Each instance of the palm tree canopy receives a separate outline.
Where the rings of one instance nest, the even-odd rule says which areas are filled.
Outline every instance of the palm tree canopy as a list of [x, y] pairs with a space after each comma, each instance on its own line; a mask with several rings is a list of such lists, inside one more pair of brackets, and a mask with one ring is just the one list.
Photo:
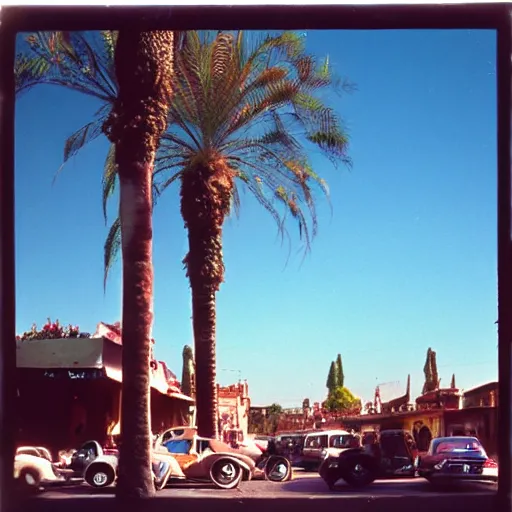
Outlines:
[[[304, 37], [292, 31], [264, 35], [242, 31], [224, 32], [189, 32], [180, 33], [176, 43], [174, 85], [174, 98], [169, 115], [169, 125], [160, 145], [154, 169], [154, 200], [171, 185], [196, 168], [198, 163], [222, 162], [235, 181], [230, 201], [237, 214], [240, 202], [239, 187], [248, 188], [273, 217], [282, 235], [286, 234], [284, 221], [289, 213], [297, 222], [307, 250], [317, 230], [314, 190], [318, 189], [328, 197], [327, 184], [313, 169], [307, 153], [316, 146], [336, 165], [340, 162], [351, 165], [347, 153], [348, 140], [338, 115], [322, 100], [323, 92], [345, 90], [347, 84], [333, 76], [328, 57], [321, 61], [306, 52]], [[40, 83], [60, 85], [97, 97], [103, 104], [92, 121], [70, 136], [65, 145], [64, 162], [99, 135], [117, 97], [113, 60], [116, 32], [60, 32], [30, 34], [26, 39], [27, 48], [16, 59], [16, 87], [18, 95]], [[120, 250], [120, 225], [117, 218], [110, 228], [105, 245], [105, 279]], [[116, 188], [116, 170], [112, 146], [107, 156], [103, 176], [103, 203], [105, 216], [107, 203]]]
[[21, 40], [20, 49], [15, 61], [15, 89], [18, 97], [38, 85], [45, 84], [62, 86], [96, 98], [103, 104], [96, 114], [95, 119], [70, 136], [64, 146], [64, 163], [73, 156], [87, 143], [101, 135], [103, 123], [108, 116], [117, 95], [118, 88], [114, 68], [114, 50], [118, 33], [109, 31], [99, 32], [39, 32], [31, 33]]
[[[304, 51], [304, 38], [290, 31], [261, 38], [241, 31], [217, 34], [189, 32], [183, 34], [175, 58], [175, 94], [169, 117], [169, 127], [161, 142], [154, 173], [154, 183], [160, 194], [176, 181], [181, 180], [187, 172], [194, 172], [198, 163], [224, 165], [236, 180], [231, 199], [234, 209], [238, 214], [240, 185], [249, 189], [274, 218], [281, 233], [285, 235], [284, 221], [288, 212], [297, 221], [307, 248], [317, 229], [314, 192], [315, 186], [328, 197], [327, 183], [312, 169], [307, 152], [313, 146], [320, 148], [335, 165], [341, 162], [351, 164], [347, 154], [347, 137], [335, 112], [321, 100], [321, 93], [332, 88], [342, 90], [347, 84], [333, 78], [328, 58], [320, 62]], [[110, 230], [105, 249], [105, 268], [107, 273], [119, 249], [119, 225], [116, 220]], [[115, 187], [115, 175], [110, 175], [104, 188], [104, 198], [108, 198]]]

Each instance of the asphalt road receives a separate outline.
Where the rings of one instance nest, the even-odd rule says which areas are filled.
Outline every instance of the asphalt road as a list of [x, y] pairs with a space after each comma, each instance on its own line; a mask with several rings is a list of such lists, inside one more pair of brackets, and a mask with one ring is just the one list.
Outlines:
[[[243, 482], [239, 489], [227, 491], [205, 486], [178, 484], [159, 492], [155, 498], [144, 504], [144, 512], [157, 511], [204, 510], [208, 512], [253, 512], [269, 512], [304, 508], [305, 502], [308, 508], [314, 507], [314, 512], [340, 511], [340, 505], [344, 512], [380, 512], [384, 510], [396, 512], [439, 512], [464, 510], [464, 512], [496, 510], [496, 486], [487, 484], [465, 484], [441, 491], [434, 490], [424, 479], [381, 480], [362, 490], [353, 490], [341, 482], [336, 492], [330, 492], [317, 474], [296, 472], [292, 481], [280, 484], [263, 481]], [[113, 487], [99, 491], [84, 484], [78, 486], [48, 490], [29, 500], [13, 506], [13, 510], [28, 512], [82, 512], [98, 512], [120, 510], [127, 511], [126, 506], [118, 508], [114, 498]], [[136, 509], [130, 504], [130, 512]]]
[[[221, 490], [209, 485], [187, 484], [178, 483], [158, 493], [158, 497], [181, 498], [213, 498], [217, 499], [262, 498], [285, 499], [289, 497], [307, 499], [322, 497], [331, 499], [352, 498], [371, 498], [381, 496], [393, 497], [414, 496], [420, 496], [425, 497], [454, 495], [458, 496], [466, 494], [492, 496], [496, 493], [496, 486], [490, 484], [468, 483], [452, 487], [442, 491], [435, 490], [428, 482], [421, 478], [414, 478], [387, 480], [378, 480], [368, 487], [363, 489], [354, 490], [340, 481], [336, 492], [330, 492], [321, 478], [315, 473], [304, 473], [296, 472], [292, 481], [280, 484], [264, 481], [242, 482], [238, 489], [230, 490]], [[86, 484], [50, 490], [41, 493], [40, 498], [45, 499], [93, 498], [114, 496], [114, 487], [102, 490], [94, 489]]]

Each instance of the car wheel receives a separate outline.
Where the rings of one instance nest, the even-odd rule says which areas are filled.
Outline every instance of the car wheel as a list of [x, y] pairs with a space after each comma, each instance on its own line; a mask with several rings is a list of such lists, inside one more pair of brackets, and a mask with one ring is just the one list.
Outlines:
[[24, 468], [20, 473], [18, 479], [24, 488], [35, 489], [39, 488], [41, 481], [41, 477], [39, 473], [36, 469], [30, 468]]
[[365, 459], [354, 458], [348, 461], [344, 464], [344, 473], [342, 477], [346, 483], [353, 487], [363, 487], [372, 483], [376, 477], [375, 471], [369, 461]]
[[292, 475], [292, 469], [290, 461], [287, 458], [278, 456], [271, 456], [268, 460], [265, 466], [265, 478], [270, 481], [275, 482], [282, 482], [290, 480]]
[[340, 478], [338, 471], [331, 470], [327, 470], [322, 476], [323, 479], [327, 485], [330, 491], [334, 491], [336, 486], [336, 484]]
[[114, 470], [110, 465], [106, 464], [94, 464], [87, 469], [85, 477], [85, 481], [91, 486], [97, 488], [101, 488], [110, 486], [114, 482], [115, 478], [115, 474]]
[[235, 461], [231, 459], [218, 459], [213, 464], [210, 470], [210, 477], [215, 486], [222, 489], [232, 489], [238, 487], [243, 475], [243, 471], [240, 465]]

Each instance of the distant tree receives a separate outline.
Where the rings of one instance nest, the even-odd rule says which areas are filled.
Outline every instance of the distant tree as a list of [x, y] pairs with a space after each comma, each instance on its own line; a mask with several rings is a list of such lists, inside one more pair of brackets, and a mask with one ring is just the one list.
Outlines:
[[351, 411], [358, 408], [360, 409], [362, 405], [360, 399], [356, 398], [348, 388], [338, 386], [330, 393], [327, 399], [324, 403], [324, 407], [330, 412], [342, 412], [340, 413]]
[[182, 378], [181, 385], [182, 391], [185, 395], [190, 396], [194, 396], [194, 384], [193, 386], [195, 372], [195, 368], [192, 348], [185, 344], [182, 355], [183, 359]]
[[265, 430], [267, 433], [274, 434], [277, 430], [279, 423], [280, 418], [283, 412], [283, 408], [277, 403], [274, 403], [268, 407], [267, 412], [267, 419], [265, 427]]
[[273, 404], [269, 406], [267, 410], [269, 416], [273, 415], [277, 415], [282, 414], [283, 410], [282, 406], [276, 403], [273, 403]]
[[455, 374], [452, 374], [452, 377], [450, 387], [451, 389], [455, 389], [456, 387], [456, 385]]
[[337, 384], [336, 363], [333, 361], [331, 364], [329, 371], [328, 377], [326, 383], [326, 387], [328, 388], [328, 392], [331, 393], [337, 386]]
[[340, 354], [337, 355], [336, 364], [336, 381], [337, 386], [342, 387], [344, 387], [344, 377], [343, 366], [341, 356]]
[[309, 409], [310, 407], [310, 402], [309, 398], [304, 398], [302, 406], [303, 410]]

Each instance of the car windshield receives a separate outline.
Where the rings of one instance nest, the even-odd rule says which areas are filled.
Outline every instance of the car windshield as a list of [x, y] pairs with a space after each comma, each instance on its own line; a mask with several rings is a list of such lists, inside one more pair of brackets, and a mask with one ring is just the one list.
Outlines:
[[486, 456], [483, 448], [479, 442], [475, 440], [466, 440], [458, 439], [460, 440], [453, 439], [455, 440], [446, 439], [438, 442], [435, 446], [433, 452], [435, 455], [444, 454], [457, 454], [471, 456]]
[[191, 440], [169, 440], [163, 444], [170, 453], [179, 454], [188, 454], [190, 450], [191, 446]]

